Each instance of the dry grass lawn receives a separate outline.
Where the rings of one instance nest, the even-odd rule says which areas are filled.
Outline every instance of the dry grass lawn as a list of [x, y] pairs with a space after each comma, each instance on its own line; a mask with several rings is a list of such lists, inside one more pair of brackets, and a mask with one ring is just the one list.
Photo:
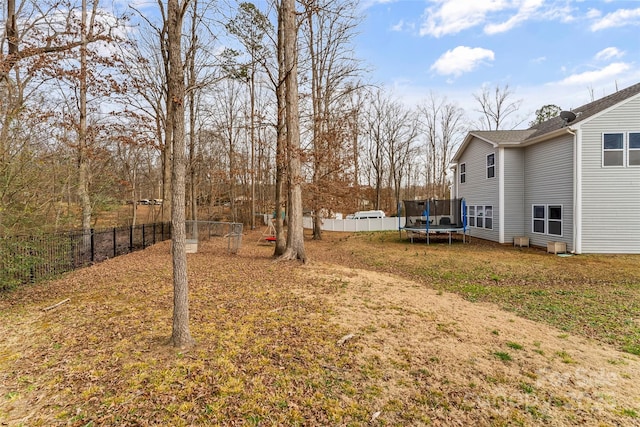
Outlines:
[[[272, 262], [272, 247], [256, 245], [259, 233], [246, 234], [239, 255], [227, 254], [224, 240], [202, 242], [198, 253], [189, 255], [192, 330], [197, 346], [184, 352], [167, 345], [171, 324], [171, 264], [168, 242], [66, 275], [60, 280], [29, 286], [0, 296], [0, 425], [49, 426], [245, 425], [249, 426], [426, 425], [457, 426], [545, 425], [640, 426], [640, 256], [580, 256], [561, 258], [533, 249], [518, 249], [474, 241], [470, 244], [411, 244], [394, 233], [325, 234], [323, 241], [306, 241], [309, 264]], [[41, 310], [69, 297], [69, 301], [49, 311]]]

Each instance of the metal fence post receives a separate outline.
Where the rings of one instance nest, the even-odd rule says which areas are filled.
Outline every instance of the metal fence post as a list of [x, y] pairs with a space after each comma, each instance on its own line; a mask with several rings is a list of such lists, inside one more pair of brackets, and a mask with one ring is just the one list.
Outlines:
[[90, 230], [90, 240], [91, 258], [91, 262], [94, 262], [95, 260], [95, 247], [94, 230], [92, 227]]
[[117, 255], [117, 230], [114, 226], [113, 231], [113, 257], [115, 258]]

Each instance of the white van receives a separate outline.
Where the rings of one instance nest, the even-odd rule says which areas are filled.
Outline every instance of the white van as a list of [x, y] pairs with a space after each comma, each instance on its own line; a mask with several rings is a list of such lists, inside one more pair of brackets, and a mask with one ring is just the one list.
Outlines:
[[381, 210], [371, 210], [367, 211], [360, 211], [356, 212], [353, 216], [353, 219], [366, 219], [383, 218], [385, 217], [385, 213]]

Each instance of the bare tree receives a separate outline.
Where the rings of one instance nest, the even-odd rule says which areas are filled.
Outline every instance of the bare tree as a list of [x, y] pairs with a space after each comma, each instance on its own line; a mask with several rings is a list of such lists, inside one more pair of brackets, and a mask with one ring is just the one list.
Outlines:
[[419, 106], [420, 117], [423, 131], [426, 139], [426, 169], [425, 173], [426, 179], [426, 189], [429, 196], [439, 198], [446, 197], [448, 188], [447, 175], [447, 168], [455, 147], [466, 130], [464, 126], [464, 111], [455, 104], [448, 102], [446, 98], [431, 94], [429, 98]]
[[341, 153], [345, 148], [341, 136], [341, 128], [347, 113], [340, 110], [342, 98], [356, 87], [351, 81], [360, 69], [359, 64], [354, 58], [352, 43], [360, 19], [356, 14], [357, 2], [349, 0], [309, 0], [304, 3], [304, 23], [303, 27], [309, 59], [311, 90], [312, 117], [311, 121], [313, 156], [312, 208], [314, 212], [313, 239], [321, 239], [321, 213], [325, 206], [326, 191], [331, 185], [331, 179], [337, 171], [347, 166], [341, 164]]
[[237, 37], [246, 50], [250, 57], [247, 69], [246, 78], [249, 83], [250, 95], [250, 121], [249, 125], [250, 131], [251, 152], [250, 156], [251, 214], [250, 224], [251, 229], [255, 229], [255, 199], [256, 195], [255, 186], [256, 165], [255, 161], [256, 139], [256, 77], [259, 65], [265, 63], [267, 57], [271, 56], [271, 52], [267, 47], [264, 40], [268, 32], [272, 31], [273, 27], [264, 14], [258, 10], [254, 4], [242, 1], [239, 6], [239, 11], [236, 17], [227, 24], [227, 30]]
[[190, 332], [186, 248], [185, 209], [185, 112], [184, 106], [185, 92], [184, 65], [181, 51], [182, 23], [189, 0], [167, 0], [167, 33], [168, 65], [167, 84], [170, 103], [168, 114], [171, 118], [173, 143], [172, 194], [173, 202], [171, 212], [174, 297], [173, 324], [171, 340], [172, 344], [177, 347], [189, 347], [195, 344]]
[[280, 10], [283, 19], [279, 22], [283, 25], [283, 59], [286, 76], [284, 81], [285, 87], [285, 96], [286, 132], [288, 167], [288, 190], [289, 202], [287, 242], [287, 248], [279, 259], [286, 260], [298, 259], [305, 262], [306, 258], [304, 245], [302, 201], [302, 187], [300, 134], [299, 111], [298, 80], [297, 57], [298, 53], [297, 44], [297, 30], [295, 0], [282, 0], [282, 6]]
[[80, 67], [79, 82], [79, 106], [78, 145], [78, 166], [79, 170], [78, 191], [82, 213], [82, 229], [85, 236], [85, 243], [89, 243], [89, 231], [91, 228], [91, 202], [89, 192], [89, 164], [87, 156], [87, 80], [88, 76], [87, 69], [87, 45], [88, 29], [93, 27], [93, 22], [95, 18], [98, 5], [98, 0], [94, 0], [91, 18], [92, 22], [88, 27], [87, 18], [87, 0], [82, 0], [81, 23]]
[[386, 147], [386, 138], [384, 125], [384, 121], [387, 117], [390, 102], [381, 90], [377, 90], [373, 95], [367, 114], [367, 126], [366, 130], [368, 162], [367, 166], [371, 169], [375, 195], [374, 209], [380, 209], [382, 202], [382, 194], [386, 173], [388, 170], [388, 159], [385, 155]]
[[[485, 130], [501, 130], [505, 127], [507, 119], [518, 111], [522, 103], [522, 100], [512, 100], [514, 93], [507, 84], [503, 88], [498, 85], [492, 89], [487, 86], [483, 87], [481, 92], [473, 94], [474, 98], [479, 103], [479, 109], [474, 110], [481, 113], [480, 122], [480, 127]], [[519, 120], [510, 127], [512, 129], [518, 126], [524, 120]]]
[[238, 215], [236, 203], [237, 203], [237, 184], [239, 177], [242, 162], [240, 156], [240, 145], [245, 125], [242, 115], [242, 100], [241, 83], [234, 79], [226, 79], [220, 83], [212, 97], [213, 105], [216, 113], [211, 115], [215, 130], [220, 139], [224, 142], [228, 168], [225, 180], [227, 188], [227, 196], [229, 200], [232, 220], [236, 221]]
[[274, 256], [280, 256], [285, 253], [287, 246], [287, 241], [284, 230], [285, 202], [286, 198], [285, 193], [285, 188], [286, 178], [288, 174], [287, 149], [286, 114], [286, 99], [285, 80], [288, 74], [287, 64], [285, 60], [284, 35], [285, 33], [284, 2], [278, 1], [277, 12], [277, 50], [278, 76], [274, 82], [276, 95], [276, 169], [275, 196], [275, 219], [276, 239], [274, 251]]
[[386, 142], [386, 153], [388, 158], [389, 170], [389, 175], [392, 182], [394, 194], [395, 207], [397, 207], [401, 201], [403, 182], [408, 182], [409, 171], [408, 167], [415, 158], [415, 152], [417, 148], [414, 144], [418, 134], [419, 128], [417, 118], [414, 112], [396, 101], [389, 104], [383, 125]]
[[[59, 25], [63, 20], [58, 18], [56, 22], [49, 21], [51, 16], [67, 15], [64, 21], [68, 24], [72, 24], [75, 10], [67, 7], [65, 11], [63, 2], [53, 2], [49, 4], [41, 2], [36, 3], [34, 9], [40, 12], [30, 20], [23, 22], [24, 28], [22, 32], [18, 26], [18, 20], [17, 10], [27, 9], [26, 1], [22, 2], [17, 9], [15, 0], [7, 0], [7, 12], [5, 26], [5, 36], [8, 46], [8, 53], [0, 52], [0, 81], [6, 79], [10, 71], [22, 61], [29, 58], [38, 57], [43, 57], [47, 55], [67, 52], [77, 47], [99, 41], [111, 41], [113, 37], [111, 32], [112, 26], [102, 26], [99, 31], [89, 31], [84, 39], [73, 38], [77, 30], [73, 25]], [[46, 26], [46, 32], [39, 28], [40, 24]], [[47, 35], [39, 40], [38, 36], [43, 34]], [[44, 7], [49, 7], [45, 11]]]

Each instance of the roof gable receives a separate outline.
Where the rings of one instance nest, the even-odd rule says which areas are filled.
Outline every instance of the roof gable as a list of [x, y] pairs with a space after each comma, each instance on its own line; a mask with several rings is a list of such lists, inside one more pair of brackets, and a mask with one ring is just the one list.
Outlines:
[[541, 123], [533, 126], [528, 129], [536, 131], [526, 139], [534, 139], [567, 126], [576, 124], [594, 116], [620, 103], [640, 94], [640, 83], [638, 83], [607, 96], [571, 110], [576, 115], [576, 119], [568, 123], [558, 116]]
[[457, 162], [473, 139], [474, 137], [482, 140], [495, 146], [522, 146], [532, 144], [558, 135], [564, 131], [568, 130], [568, 125], [574, 125], [585, 121], [623, 102], [640, 95], [640, 82], [614, 93], [571, 110], [576, 115], [576, 119], [567, 124], [560, 116], [549, 119], [524, 130], [471, 131], [467, 135], [453, 157], [452, 162]]

